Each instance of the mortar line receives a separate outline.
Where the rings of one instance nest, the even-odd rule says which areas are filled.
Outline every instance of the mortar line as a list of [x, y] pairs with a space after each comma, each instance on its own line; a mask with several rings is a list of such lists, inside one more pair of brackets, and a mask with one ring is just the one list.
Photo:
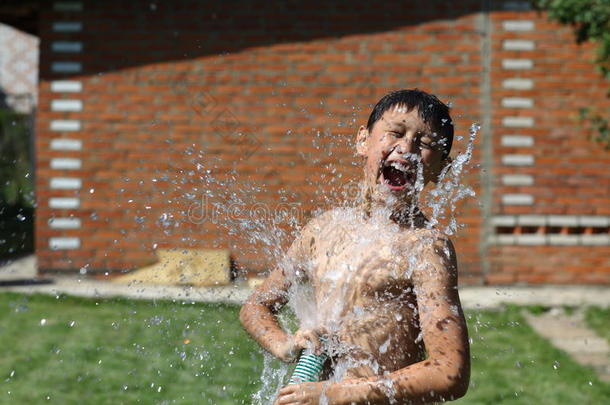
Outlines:
[[488, 258], [489, 239], [492, 233], [491, 224], [491, 217], [493, 165], [493, 150], [491, 120], [492, 111], [491, 104], [491, 62], [492, 58], [491, 39], [492, 30], [490, 13], [492, 0], [481, 0], [481, 54], [482, 68], [480, 105], [481, 111], [481, 171], [480, 175], [481, 183], [481, 204], [482, 226], [480, 234], [479, 249], [481, 260], [481, 281], [485, 285], [490, 269], [490, 264]]

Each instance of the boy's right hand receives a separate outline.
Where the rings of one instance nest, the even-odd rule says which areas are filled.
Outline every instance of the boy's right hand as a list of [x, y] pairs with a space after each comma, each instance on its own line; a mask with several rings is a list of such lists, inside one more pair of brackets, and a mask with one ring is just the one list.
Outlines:
[[321, 328], [314, 329], [300, 329], [293, 335], [289, 337], [280, 350], [279, 356], [280, 360], [287, 362], [293, 362], [297, 360], [298, 355], [302, 349], [308, 349], [312, 350], [314, 354], [318, 355], [322, 354], [322, 344], [320, 340], [320, 337], [328, 333], [325, 328]]

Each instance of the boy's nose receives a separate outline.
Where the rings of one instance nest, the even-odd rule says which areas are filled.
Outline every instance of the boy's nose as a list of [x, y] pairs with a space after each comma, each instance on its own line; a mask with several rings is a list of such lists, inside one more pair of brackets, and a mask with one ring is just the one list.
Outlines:
[[404, 138], [399, 139], [397, 144], [395, 148], [395, 151], [400, 154], [411, 153], [415, 153], [413, 140], [408, 137], [404, 137]]

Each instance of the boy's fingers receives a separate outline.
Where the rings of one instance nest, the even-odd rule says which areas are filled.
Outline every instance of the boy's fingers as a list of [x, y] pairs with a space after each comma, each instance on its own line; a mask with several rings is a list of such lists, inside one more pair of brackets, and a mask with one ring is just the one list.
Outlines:
[[320, 326], [315, 330], [318, 335], [321, 336], [325, 335], [329, 335], [329, 331], [326, 327], [322, 326]]
[[290, 384], [292, 385], [289, 385], [280, 389], [279, 394], [280, 396], [290, 394], [294, 392], [295, 390], [295, 384]]
[[280, 394], [274, 404], [281, 405], [293, 404], [298, 403], [298, 400], [295, 393], [290, 393], [284, 394]]
[[318, 346], [319, 342], [316, 335], [311, 331], [299, 331], [295, 336], [295, 343], [299, 348], [315, 350]]
[[319, 338], [316, 332], [312, 331], [308, 331], [306, 335], [307, 340], [309, 341], [311, 345], [310, 349], [316, 353], [318, 355], [321, 350], [321, 343]]
[[275, 403], [279, 405], [296, 404], [301, 404], [302, 400], [299, 395], [302, 390], [299, 384], [293, 384], [285, 387], [280, 390], [278, 397]]

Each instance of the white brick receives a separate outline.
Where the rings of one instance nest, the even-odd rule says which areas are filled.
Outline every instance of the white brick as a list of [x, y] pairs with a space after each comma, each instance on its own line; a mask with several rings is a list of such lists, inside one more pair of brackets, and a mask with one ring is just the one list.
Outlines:
[[53, 237], [49, 239], [49, 247], [53, 250], [71, 250], [80, 248], [80, 239], [76, 237]]
[[53, 131], [59, 131], [57, 132], [66, 131], [79, 131], [81, 128], [81, 122], [78, 120], [52, 120], [50, 124], [50, 129]]
[[504, 245], [514, 245], [516, 242], [516, 235], [510, 234], [498, 234], [495, 239], [497, 244]]
[[578, 221], [580, 226], [587, 227], [600, 227], [602, 228], [610, 226], [610, 218], [605, 216], [580, 216]]
[[546, 235], [540, 234], [523, 234], [519, 235], [516, 235], [516, 244], [518, 245], [535, 246], [548, 244], [547, 243], [548, 240]]
[[492, 226], [501, 227], [511, 227], [516, 225], [516, 216], [507, 215], [505, 216], [495, 216], [491, 218], [491, 222]]
[[58, 80], [51, 82], [51, 92], [57, 92], [61, 93], [63, 92], [67, 93], [82, 92], [82, 82], [78, 81], [68, 80]]
[[535, 26], [534, 21], [530, 20], [507, 20], [502, 23], [504, 31], [516, 31], [521, 32], [526, 31], [530, 31], [534, 30]]
[[74, 209], [80, 207], [80, 201], [78, 198], [60, 197], [54, 197], [49, 199], [49, 207], [55, 209]]
[[54, 32], [80, 32], [82, 29], [82, 23], [80, 22], [54, 22], [52, 28]]
[[606, 245], [610, 245], [610, 234], [592, 234], [588, 235], [584, 234], [580, 236], [580, 244], [584, 245], [597, 246]]
[[58, 138], [55, 139], [51, 140], [50, 146], [51, 150], [70, 151], [78, 151], [82, 149], [82, 141], [76, 139]]
[[503, 107], [512, 108], [529, 108], [533, 107], [533, 99], [529, 98], [519, 97], [506, 97], [502, 99], [501, 103]]
[[535, 49], [535, 43], [530, 40], [503, 40], [503, 49], [510, 51], [530, 51]]
[[575, 227], [579, 225], [579, 217], [572, 215], [548, 215], [548, 224], [551, 226], [562, 226]]
[[529, 90], [534, 87], [534, 83], [532, 79], [520, 78], [512, 78], [503, 80], [502, 87], [506, 89], [523, 90]]
[[83, 6], [82, 2], [57, 2], [53, 4], [54, 11], [71, 12], [83, 11]]
[[57, 99], [51, 101], [51, 110], [58, 112], [80, 112], [83, 108], [83, 104], [81, 100], [71, 99]]
[[54, 177], [50, 179], [49, 185], [51, 189], [69, 189], [74, 190], [82, 188], [82, 181], [80, 178], [68, 177]]
[[529, 59], [502, 59], [502, 65], [503, 69], [508, 70], [525, 70], [532, 69], [534, 65], [533, 60]]
[[532, 195], [526, 194], [503, 194], [501, 200], [503, 205], [531, 205], [534, 203], [534, 199]]
[[78, 41], [54, 41], [51, 45], [51, 51], [58, 53], [78, 53], [82, 52], [83, 46], [82, 42]]
[[534, 184], [533, 176], [524, 174], [511, 174], [502, 176], [502, 181], [503, 185], [510, 186], [530, 186]]
[[505, 147], [530, 147], [534, 145], [533, 137], [529, 136], [513, 135], [506, 135], [501, 137], [501, 145]]
[[517, 117], [504, 117], [502, 120], [502, 124], [504, 127], [519, 128], [529, 128], [534, 126], [534, 119], [531, 117], [523, 117], [519, 116]]
[[543, 215], [520, 215], [517, 217], [517, 221], [520, 226], [545, 226], [547, 223], [547, 217]]
[[504, 10], [517, 11], [526, 11], [531, 9], [531, 5], [530, 1], [505, 1], [503, 4], [503, 8]]
[[508, 166], [530, 166], [534, 165], [535, 160], [533, 155], [521, 154], [506, 154], [501, 157], [502, 164]]
[[54, 229], [79, 229], [81, 226], [81, 220], [78, 218], [51, 218], [48, 222], [49, 226]]
[[51, 66], [51, 70], [55, 73], [80, 73], [82, 70], [82, 64], [79, 62], [61, 61], [63, 62], [53, 62]]
[[578, 245], [581, 241], [580, 235], [560, 234], [550, 234], [548, 236], [550, 245]]
[[53, 158], [50, 162], [50, 168], [57, 170], [77, 170], [82, 167], [82, 163], [81, 159], [73, 158]]

